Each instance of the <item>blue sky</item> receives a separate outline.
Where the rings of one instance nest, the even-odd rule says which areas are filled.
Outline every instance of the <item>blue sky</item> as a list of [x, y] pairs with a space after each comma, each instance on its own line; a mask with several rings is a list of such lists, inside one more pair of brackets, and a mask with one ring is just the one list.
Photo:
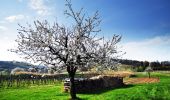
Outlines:
[[[88, 16], [92, 15], [96, 10], [98, 10], [102, 19], [100, 36], [104, 35], [108, 40], [114, 34], [118, 34], [122, 35], [122, 40], [120, 44], [120, 49], [127, 53], [122, 58], [141, 60], [155, 61], [157, 60], [161, 61], [166, 60], [170, 60], [170, 52], [169, 54], [170, 46], [170, 0], [72, 0], [73, 8], [77, 10], [83, 7], [85, 12], [88, 13]], [[58, 20], [57, 21], [62, 24], [70, 24], [69, 19], [64, 16], [63, 12], [65, 9], [65, 4], [64, 0], [2, 0], [0, 4], [0, 46], [0, 60], [23, 60], [19, 55], [12, 53], [6, 50], [17, 47], [14, 41], [17, 37], [17, 33], [18, 23], [24, 26], [28, 23], [32, 24], [34, 20], [38, 19], [39, 20], [43, 20], [45, 19], [51, 22]]]

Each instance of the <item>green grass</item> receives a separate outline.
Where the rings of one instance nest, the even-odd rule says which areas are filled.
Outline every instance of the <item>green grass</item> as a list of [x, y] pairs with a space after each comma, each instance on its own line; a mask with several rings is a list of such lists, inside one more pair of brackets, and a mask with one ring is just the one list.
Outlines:
[[[156, 72], [158, 73], [152, 73], [152, 77], [158, 77], [160, 78], [160, 82], [159, 83], [145, 84], [130, 85], [122, 88], [119, 88], [111, 90], [106, 90], [102, 92], [102, 91], [98, 93], [92, 94], [78, 94], [77, 96], [83, 100], [170, 100], [170, 74], [160, 73]], [[25, 88], [21, 88], [17, 89], [13, 88], [8, 89], [2, 88], [0, 90], [0, 100], [68, 100], [68, 98], [70, 98], [68, 93], [64, 93], [63, 90], [63, 86], [61, 83], [57, 83], [59, 84], [53, 85], [36, 86]], [[147, 74], [139, 73], [141, 74], [137, 74], [137, 77], [142, 77], [147, 76]]]

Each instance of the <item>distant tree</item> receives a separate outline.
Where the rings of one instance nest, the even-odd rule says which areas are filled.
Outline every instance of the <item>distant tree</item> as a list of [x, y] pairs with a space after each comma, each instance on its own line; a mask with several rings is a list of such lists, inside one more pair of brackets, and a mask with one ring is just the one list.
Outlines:
[[161, 68], [161, 64], [158, 60], [156, 63], [157, 70], [160, 70]]
[[161, 63], [157, 61], [155, 62], [150, 62], [150, 67], [154, 70], [160, 70], [161, 68]]
[[148, 61], [144, 61], [143, 64], [143, 65], [145, 68], [149, 66], [149, 62]]
[[144, 66], [144, 62], [142, 61], [140, 61], [140, 66], [144, 67], [142, 66]]
[[156, 64], [156, 62], [150, 62], [149, 65], [154, 71]]
[[90, 67], [92, 65], [98, 66], [99, 65], [105, 67], [110, 67], [110, 68], [115, 66], [115, 63], [110, 59], [117, 59], [118, 55], [119, 52], [118, 52], [116, 44], [121, 40], [121, 36], [117, 35], [113, 35], [112, 40], [107, 40], [109, 41], [104, 40], [104, 38], [100, 38], [96, 37], [97, 33], [100, 32], [100, 28], [99, 30], [98, 27], [101, 21], [98, 12], [97, 12], [91, 17], [86, 16], [82, 11], [83, 9], [77, 12], [72, 9], [72, 5], [70, 1], [66, 0], [66, 7], [68, 8], [65, 12], [65, 14], [72, 18], [75, 22], [72, 27], [67, 28], [66, 26], [60, 25], [57, 23], [52, 24], [54, 25], [49, 25], [48, 21], [42, 21], [44, 22], [36, 21], [34, 22], [35, 28], [30, 25], [28, 27], [24, 27], [20, 25], [20, 29], [18, 29], [19, 33], [18, 38], [16, 41], [18, 43], [18, 47], [14, 52], [25, 55], [25, 59], [30, 59], [35, 62], [40, 62], [46, 65], [53, 66], [57, 70], [62, 70], [66, 69], [69, 75], [70, 79], [71, 88], [70, 90], [71, 98], [74, 99], [76, 98], [76, 94], [74, 81], [74, 77], [76, 72], [78, 68], [80, 68], [84, 66]]
[[165, 67], [165, 62], [161, 62], [161, 66], [162, 68]]
[[170, 70], [170, 62], [168, 61], [162, 61], [161, 64], [161, 69], [164, 70]]
[[151, 73], [153, 70], [150, 66], [145, 69], [145, 70], [148, 74], [149, 79], [151, 75]]

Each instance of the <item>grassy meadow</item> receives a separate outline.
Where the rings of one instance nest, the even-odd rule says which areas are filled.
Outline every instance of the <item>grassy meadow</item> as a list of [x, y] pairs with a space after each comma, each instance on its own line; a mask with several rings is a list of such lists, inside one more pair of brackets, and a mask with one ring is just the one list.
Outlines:
[[[155, 77], [160, 78], [160, 82], [156, 83], [135, 84], [128, 84], [127, 86], [120, 88], [115, 88], [117, 89], [99, 91], [95, 93], [91, 94], [77, 94], [80, 99], [83, 100], [127, 100], [170, 100], [170, 74], [166, 72], [153, 72], [151, 77]], [[63, 90], [63, 83], [61, 82], [56, 83], [58, 84], [52, 85], [45, 85], [35, 86], [15, 88], [0, 88], [0, 100], [67, 100], [71, 97], [69, 97], [69, 93], [64, 93]], [[144, 73], [136, 73], [136, 77], [147, 77], [147, 74], [143, 72]]]

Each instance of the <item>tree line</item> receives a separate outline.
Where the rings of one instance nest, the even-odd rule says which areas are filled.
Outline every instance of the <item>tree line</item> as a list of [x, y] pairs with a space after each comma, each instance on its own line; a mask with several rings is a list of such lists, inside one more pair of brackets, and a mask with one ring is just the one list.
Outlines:
[[127, 65], [130, 65], [132, 68], [137, 70], [138, 71], [143, 71], [147, 68], [146, 67], [150, 66], [153, 70], [170, 70], [170, 61], [160, 61], [162, 62], [156, 61], [151, 62], [147, 61], [142, 61], [134, 60], [122, 59], [118, 59], [119, 63]]

